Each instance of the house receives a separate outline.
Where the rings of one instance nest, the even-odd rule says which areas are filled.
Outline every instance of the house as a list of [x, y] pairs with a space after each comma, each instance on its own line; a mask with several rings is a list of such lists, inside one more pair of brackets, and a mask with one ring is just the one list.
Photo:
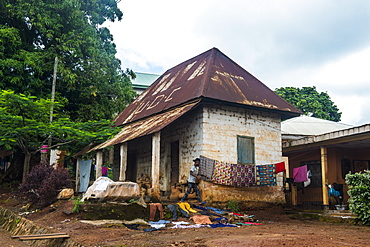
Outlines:
[[[122, 127], [122, 131], [106, 142], [93, 148], [89, 151], [97, 151], [97, 173], [101, 175], [102, 149], [110, 146], [114, 147], [114, 160], [115, 180], [123, 181], [128, 180], [135, 181], [143, 174], [150, 176], [152, 189], [167, 195], [175, 183], [186, 183], [193, 158], [201, 155], [215, 160], [233, 163], [254, 165], [259, 164], [270, 164], [282, 161], [281, 144], [281, 120], [300, 115], [300, 111], [281, 98], [260, 81], [216, 48], [213, 48], [168, 70], [162, 75], [144, 92], [122, 112], [115, 119], [116, 126]], [[230, 200], [282, 203], [286, 200], [280, 186], [267, 186], [240, 188], [218, 185], [202, 180], [200, 187], [203, 199], [224, 202]]]
[[146, 90], [154, 81], [158, 79], [159, 75], [155, 74], [138, 72], [135, 72], [136, 78], [132, 80], [132, 84], [134, 91], [138, 94], [140, 94]]
[[[292, 204], [303, 207], [305, 209], [325, 209], [329, 207], [328, 185], [335, 183], [339, 185], [343, 198], [343, 204], [347, 204], [348, 198], [348, 188], [345, 182], [345, 175], [350, 172], [354, 173], [363, 171], [370, 168], [370, 124], [366, 124], [361, 126], [352, 126], [329, 121], [306, 117], [299, 117], [287, 120], [287, 127], [284, 122], [282, 123], [283, 137], [286, 140], [282, 142], [283, 154], [289, 161], [289, 169], [288, 174], [293, 174], [293, 169], [306, 165], [311, 172], [311, 183], [306, 187], [302, 187], [299, 191], [299, 187], [292, 186]], [[303, 138], [291, 138], [295, 135], [296, 137], [298, 133]], [[294, 121], [296, 121], [297, 125], [293, 125]], [[307, 136], [308, 128], [310, 132]], [[306, 136], [301, 134], [306, 133]]]

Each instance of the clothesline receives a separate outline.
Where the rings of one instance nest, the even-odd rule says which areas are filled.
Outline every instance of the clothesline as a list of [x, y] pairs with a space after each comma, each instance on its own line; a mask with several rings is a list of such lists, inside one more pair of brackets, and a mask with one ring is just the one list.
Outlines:
[[285, 162], [280, 162], [272, 164], [264, 164], [260, 165], [250, 164], [237, 164], [220, 161], [211, 159], [207, 157], [200, 155], [200, 165], [199, 174], [203, 180], [211, 182], [217, 184], [238, 187], [268, 186], [276, 186], [276, 174], [280, 172], [285, 172]]

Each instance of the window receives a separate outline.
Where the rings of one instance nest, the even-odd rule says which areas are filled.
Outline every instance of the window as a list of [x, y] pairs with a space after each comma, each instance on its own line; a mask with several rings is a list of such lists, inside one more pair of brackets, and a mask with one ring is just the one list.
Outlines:
[[237, 148], [238, 160], [238, 164], [255, 164], [255, 153], [254, 138], [252, 137], [241, 136], [237, 136]]

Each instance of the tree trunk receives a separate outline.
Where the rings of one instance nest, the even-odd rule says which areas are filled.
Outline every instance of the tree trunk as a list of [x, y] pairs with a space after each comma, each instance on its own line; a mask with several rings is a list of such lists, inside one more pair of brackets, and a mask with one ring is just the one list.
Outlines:
[[32, 155], [29, 152], [25, 152], [24, 165], [23, 170], [22, 183], [25, 182], [26, 177], [29, 172], [30, 164], [30, 160]]

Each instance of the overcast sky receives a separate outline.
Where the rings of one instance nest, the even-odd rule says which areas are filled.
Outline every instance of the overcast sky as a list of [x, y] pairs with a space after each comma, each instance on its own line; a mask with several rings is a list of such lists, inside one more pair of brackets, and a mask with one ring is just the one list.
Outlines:
[[122, 21], [108, 24], [117, 46], [117, 56], [122, 62], [122, 67], [131, 69], [137, 72], [160, 74], [182, 62], [212, 48], [216, 47], [273, 90], [279, 87], [292, 86], [296, 87], [315, 86], [319, 92], [327, 92], [342, 113], [342, 122], [355, 125], [370, 123], [370, 0], [260, 0], [228, 0], [195, 0], [180, 1], [172, 0], [123, 0], [118, 4], [124, 14]]

